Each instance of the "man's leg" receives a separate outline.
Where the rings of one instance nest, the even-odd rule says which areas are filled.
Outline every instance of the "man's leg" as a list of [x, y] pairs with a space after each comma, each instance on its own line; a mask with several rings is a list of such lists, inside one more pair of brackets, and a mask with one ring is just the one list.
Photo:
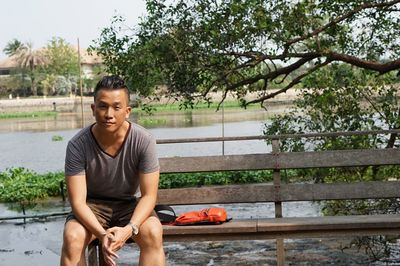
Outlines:
[[139, 235], [134, 238], [140, 249], [140, 254], [139, 265], [152, 266], [162, 266], [166, 264], [164, 251], [163, 247], [162, 232], [162, 226], [158, 218], [154, 216], [150, 216], [140, 227]]
[[61, 266], [76, 265], [82, 266], [86, 265], [85, 256], [85, 251], [88, 244], [94, 237], [88, 230], [75, 219], [70, 219], [72, 220], [67, 221], [64, 228], [63, 241], [62, 251], [61, 258]]

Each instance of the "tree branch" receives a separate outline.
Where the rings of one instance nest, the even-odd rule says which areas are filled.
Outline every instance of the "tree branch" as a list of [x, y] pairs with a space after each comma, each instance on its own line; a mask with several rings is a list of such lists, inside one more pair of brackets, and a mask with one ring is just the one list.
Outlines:
[[326, 30], [326, 29], [343, 21], [357, 13], [365, 9], [376, 8], [382, 8], [391, 6], [400, 3], [400, 0], [393, 0], [393, 1], [381, 3], [366, 3], [337, 18], [333, 20], [321, 27], [311, 32], [299, 37], [293, 39], [288, 41], [285, 45], [285, 49], [289, 47], [291, 45], [298, 42], [302, 41], [318, 34]]
[[272, 93], [268, 94], [264, 96], [251, 101], [247, 102], [247, 105], [260, 102], [264, 102], [266, 100], [274, 97], [282, 93], [284, 93], [289, 89], [300, 82], [305, 76], [307, 76], [315, 71], [320, 68], [330, 63], [331, 62], [328, 58], [324, 63], [316, 65], [316, 66], [312, 68], [307, 72], [297, 77], [290, 83], [285, 87], [284, 88]]
[[290, 65], [276, 70], [265, 75], [259, 74], [253, 77], [246, 79], [241, 80], [241, 81], [227, 87], [226, 90], [233, 90], [239, 87], [241, 87], [247, 85], [252, 84], [262, 79], [268, 80], [272, 80], [281, 75], [289, 73], [299, 68], [306, 63], [316, 58], [317, 57], [306, 57], [300, 59], [294, 63]]
[[337, 53], [332, 51], [329, 51], [324, 55], [332, 61], [340, 61], [348, 63], [357, 66], [361, 68], [372, 70], [379, 72], [380, 74], [384, 74], [389, 72], [400, 68], [400, 59], [399, 59], [385, 63], [382, 63], [364, 60], [356, 57], [344, 54]]

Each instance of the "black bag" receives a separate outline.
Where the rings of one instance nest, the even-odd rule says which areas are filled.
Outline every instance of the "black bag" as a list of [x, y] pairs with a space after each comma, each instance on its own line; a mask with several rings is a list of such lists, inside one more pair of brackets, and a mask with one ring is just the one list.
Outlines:
[[165, 225], [172, 224], [174, 224], [175, 220], [177, 217], [175, 211], [170, 206], [166, 205], [158, 204], [160, 205], [156, 205], [154, 209], [161, 223]]

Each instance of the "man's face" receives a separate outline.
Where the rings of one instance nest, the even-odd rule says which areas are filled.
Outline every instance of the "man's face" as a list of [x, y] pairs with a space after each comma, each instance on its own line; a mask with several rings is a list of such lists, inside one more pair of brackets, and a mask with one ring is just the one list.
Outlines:
[[111, 90], [101, 89], [96, 93], [95, 103], [91, 107], [97, 123], [97, 126], [107, 131], [114, 132], [118, 130], [123, 124], [125, 120], [129, 118], [129, 115], [131, 111], [131, 107], [128, 104], [127, 94], [124, 89]]

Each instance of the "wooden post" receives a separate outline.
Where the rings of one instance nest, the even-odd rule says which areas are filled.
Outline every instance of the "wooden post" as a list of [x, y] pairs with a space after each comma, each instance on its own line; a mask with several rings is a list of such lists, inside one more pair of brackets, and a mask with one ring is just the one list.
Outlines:
[[98, 264], [98, 256], [97, 247], [97, 243], [96, 243], [93, 242], [88, 245], [88, 265], [91, 266], [97, 266]]
[[60, 189], [60, 193], [62, 197], [63, 202], [65, 202], [65, 198], [64, 187], [64, 181], [60, 181], [60, 185], [59, 183]]
[[99, 266], [107, 266], [107, 264], [104, 260], [104, 258], [101, 245], [99, 242], [98, 247], [98, 254]]
[[81, 68], [81, 58], [80, 51], [79, 38], [77, 39], [78, 51], [78, 56], [79, 74], [79, 81], [80, 93], [81, 111], [81, 126], [83, 129], [84, 125], [84, 119], [83, 102], [83, 90], [82, 85]]
[[[282, 205], [280, 193], [281, 179], [280, 167], [278, 162], [278, 158], [280, 150], [279, 145], [279, 139], [272, 139], [272, 153], [274, 154], [275, 158], [275, 166], [273, 172], [273, 178], [275, 197], [275, 202], [274, 200], [275, 208], [275, 218], [282, 218]], [[277, 238], [276, 241], [277, 264], [279, 266], [284, 266], [285, 257], [284, 250], [284, 239], [282, 238]]]
[[104, 260], [103, 254], [101, 246], [101, 243], [96, 239], [89, 244], [87, 250], [88, 248], [88, 266], [107, 266], [106, 262]]
[[[224, 114], [224, 104], [223, 102], [221, 106], [222, 108], [222, 138], [226, 137], [225, 136], [225, 127], [224, 129], [225, 124], [223, 123], [225, 123]], [[226, 141], [222, 140], [222, 155], [225, 155], [225, 142]]]

